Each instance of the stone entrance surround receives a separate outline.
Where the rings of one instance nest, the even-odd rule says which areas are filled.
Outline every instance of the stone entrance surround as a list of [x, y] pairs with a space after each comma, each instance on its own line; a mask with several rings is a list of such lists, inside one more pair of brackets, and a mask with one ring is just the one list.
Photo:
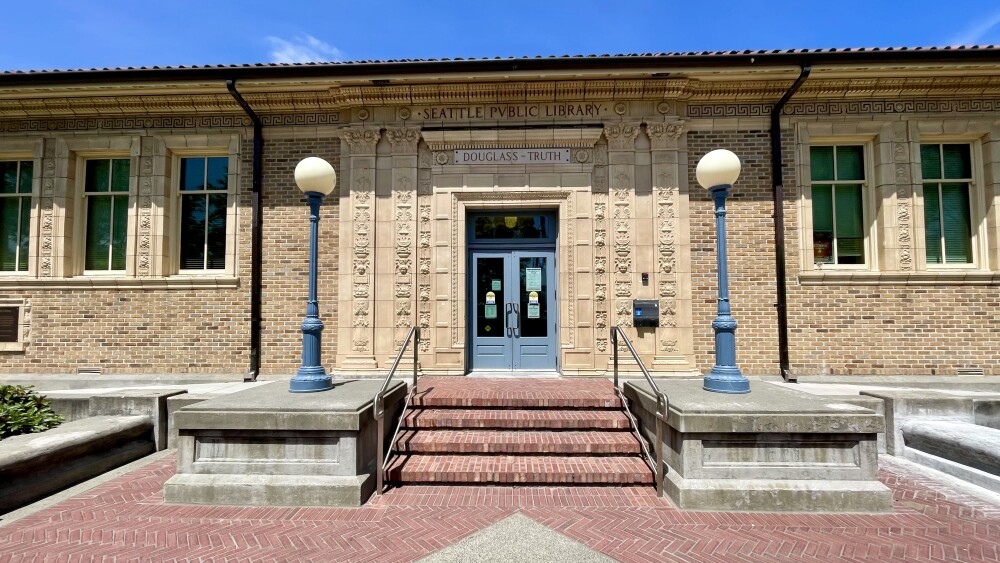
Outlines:
[[[561, 372], [569, 375], [605, 374], [611, 356], [607, 331], [611, 325], [632, 326], [632, 299], [660, 299], [660, 329], [641, 329], [636, 345], [647, 364], [660, 371], [692, 373], [695, 367], [691, 297], [687, 177], [679, 164], [687, 161], [683, 121], [667, 114], [633, 121], [603, 114], [601, 126], [556, 122], [546, 129], [469, 127], [457, 130], [357, 123], [342, 130], [339, 240], [342, 250], [337, 278], [336, 372], [346, 376], [370, 373], [389, 364], [409, 326], [420, 325], [426, 337], [421, 343], [421, 368], [430, 374], [461, 375], [467, 370], [466, 217], [471, 211], [554, 210], [558, 213], [557, 282]], [[561, 156], [557, 162], [527, 163], [516, 161], [465, 162], [477, 150]], [[539, 108], [539, 103], [510, 107]], [[607, 109], [611, 104], [591, 104]]]

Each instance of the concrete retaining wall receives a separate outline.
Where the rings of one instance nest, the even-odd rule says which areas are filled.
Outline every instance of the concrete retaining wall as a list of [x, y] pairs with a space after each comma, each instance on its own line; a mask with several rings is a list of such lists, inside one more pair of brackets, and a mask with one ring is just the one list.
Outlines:
[[153, 422], [149, 416], [137, 415], [133, 416], [97, 416], [65, 423], [56, 428], [41, 433], [9, 437], [0, 442], [0, 513], [4, 513], [43, 498], [48, 495], [154, 452], [156, 448]]

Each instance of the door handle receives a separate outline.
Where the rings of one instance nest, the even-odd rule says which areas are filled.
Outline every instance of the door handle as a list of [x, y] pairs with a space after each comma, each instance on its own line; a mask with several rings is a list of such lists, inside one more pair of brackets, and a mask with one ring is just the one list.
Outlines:
[[519, 330], [520, 330], [519, 303], [511, 303], [512, 306], [515, 320], [518, 322], [512, 327], [514, 332], [514, 337], [519, 338], [520, 336]]
[[511, 321], [510, 314], [512, 310], [512, 303], [506, 303], [505, 306], [506, 336], [510, 338], [513, 334], [513, 329], [511, 325]]

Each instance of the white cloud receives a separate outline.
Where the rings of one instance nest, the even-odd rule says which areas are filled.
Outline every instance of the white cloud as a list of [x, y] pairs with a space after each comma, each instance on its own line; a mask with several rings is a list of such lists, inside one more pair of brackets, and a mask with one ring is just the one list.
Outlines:
[[959, 34], [953, 37], [948, 43], [953, 46], [970, 45], [975, 45], [989, 32], [1000, 23], [1000, 11], [996, 12], [981, 19], [979, 19]]
[[266, 38], [272, 48], [270, 54], [272, 62], [277, 63], [333, 62], [342, 61], [343, 53], [338, 49], [308, 34], [304, 34], [295, 37], [291, 41], [272, 36]]

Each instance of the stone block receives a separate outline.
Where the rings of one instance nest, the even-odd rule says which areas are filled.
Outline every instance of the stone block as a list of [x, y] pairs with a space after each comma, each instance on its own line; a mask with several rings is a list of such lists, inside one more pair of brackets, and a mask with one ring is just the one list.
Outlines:
[[[178, 463], [177, 472], [165, 485], [165, 501], [173, 503], [253, 505], [360, 506], [374, 490], [378, 438], [373, 409], [374, 396], [383, 383], [378, 380], [355, 380], [336, 383], [332, 390], [316, 393], [290, 394], [287, 381], [279, 381], [184, 406], [173, 415], [177, 433]], [[406, 395], [406, 384], [393, 380], [386, 396], [385, 440], [390, 439]]]
[[[667, 393], [669, 404], [663, 447], [666, 472], [664, 491], [681, 509], [743, 511], [808, 512], [891, 512], [891, 491], [878, 481], [876, 435], [885, 428], [882, 416], [867, 408], [758, 382], [747, 395], [729, 395], [703, 391], [703, 379], [665, 379], [657, 384]], [[630, 409], [639, 421], [641, 433], [650, 441], [655, 441], [655, 401], [645, 381], [626, 381], [624, 387]]]
[[171, 396], [167, 398], [167, 421], [168, 433], [166, 445], [167, 448], [175, 448], [178, 434], [174, 417], [177, 411], [183, 407], [210, 399], [217, 395], [197, 394], [185, 393], [183, 394]]
[[149, 416], [154, 426], [154, 435], [157, 452], [167, 447], [168, 427], [167, 399], [172, 396], [183, 394], [185, 390], [171, 389], [127, 389], [92, 396], [90, 400], [89, 409], [90, 416], [101, 416], [106, 415], [121, 416], [144, 415]]
[[153, 426], [148, 416], [97, 416], [66, 423], [45, 432], [10, 437], [0, 442], [0, 514], [27, 504], [67, 487], [91, 478], [154, 452]]

